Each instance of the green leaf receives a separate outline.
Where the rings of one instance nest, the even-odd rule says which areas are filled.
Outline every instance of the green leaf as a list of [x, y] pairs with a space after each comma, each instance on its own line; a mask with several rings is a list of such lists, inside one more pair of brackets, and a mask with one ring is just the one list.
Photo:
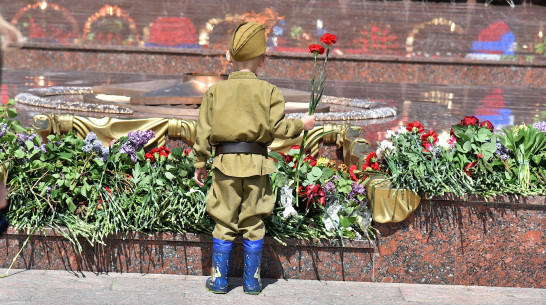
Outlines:
[[353, 225], [356, 221], [357, 218], [355, 217], [340, 217], [340, 221], [339, 223], [341, 227], [349, 227]]
[[465, 142], [462, 147], [462, 150], [461, 151], [465, 153], [470, 151], [471, 149], [472, 144], [469, 142]]
[[68, 197], [65, 199], [68, 207], [71, 212], [73, 213], [76, 209], [77, 208], [73, 201], [74, 200], [70, 197]]
[[485, 153], [489, 153], [491, 154], [495, 153], [497, 149], [496, 144], [489, 142], [482, 144], [480, 148], [480, 152], [485, 155]]
[[489, 140], [491, 137], [491, 132], [489, 129], [485, 128], [479, 128], [478, 130], [477, 139], [478, 141], [483, 142], [489, 141]]
[[165, 177], [170, 180], [173, 180], [175, 177], [172, 173], [168, 172], [165, 172]]
[[23, 150], [19, 149], [14, 152], [14, 157], [19, 158], [17, 159], [21, 159], [25, 157], [25, 154]]
[[13, 119], [13, 118], [17, 117], [17, 112], [15, 108], [8, 108], [7, 110], [7, 114], [9, 119]]

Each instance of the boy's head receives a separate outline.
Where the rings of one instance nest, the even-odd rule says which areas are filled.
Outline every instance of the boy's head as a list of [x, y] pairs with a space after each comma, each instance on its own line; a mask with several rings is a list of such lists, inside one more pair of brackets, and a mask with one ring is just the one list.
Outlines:
[[265, 28], [260, 24], [253, 22], [242, 22], [235, 30], [230, 41], [228, 59], [231, 57], [235, 70], [247, 69], [253, 71], [263, 64], [263, 56], [266, 50], [266, 45]]

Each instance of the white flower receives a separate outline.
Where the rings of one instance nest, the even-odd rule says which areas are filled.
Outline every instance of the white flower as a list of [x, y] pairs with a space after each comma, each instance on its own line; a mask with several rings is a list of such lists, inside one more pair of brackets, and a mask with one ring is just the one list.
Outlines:
[[298, 215], [297, 211], [291, 206], [289, 206], [285, 208], [283, 212], [283, 218], [286, 219], [290, 217], [297, 217]]
[[437, 145], [443, 147], [448, 150], [452, 149], [454, 145], [449, 144], [451, 137], [450, 133], [446, 131], [444, 131], [438, 135], [438, 140]]
[[393, 137], [391, 136], [396, 136], [396, 132], [392, 130], [388, 130], [386, 134], [385, 139], [390, 139]]
[[395, 152], [396, 149], [392, 142], [392, 141], [387, 140], [383, 140], [379, 145], [377, 150], [376, 151], [376, 152], [378, 159], [382, 159], [386, 153], [388, 156], [391, 152]]
[[406, 134], [408, 132], [406, 128], [407, 127], [401, 126], [400, 127], [398, 131], [398, 134]]

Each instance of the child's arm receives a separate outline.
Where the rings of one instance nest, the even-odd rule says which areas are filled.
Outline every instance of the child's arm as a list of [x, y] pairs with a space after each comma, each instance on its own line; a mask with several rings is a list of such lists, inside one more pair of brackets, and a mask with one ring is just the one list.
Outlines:
[[194, 157], [193, 161], [195, 169], [195, 173], [194, 176], [196, 183], [202, 186], [201, 176], [206, 178], [206, 162], [211, 156], [211, 152], [212, 148], [209, 141], [211, 130], [211, 118], [208, 99], [209, 99], [209, 91], [207, 91], [203, 97], [196, 126], [196, 138], [193, 147]]
[[294, 120], [285, 118], [285, 102], [281, 92], [274, 86], [271, 98], [270, 115], [270, 131], [274, 138], [279, 138], [283, 139], [292, 138], [298, 137], [304, 129], [304, 125], [302, 120], [298, 119]]

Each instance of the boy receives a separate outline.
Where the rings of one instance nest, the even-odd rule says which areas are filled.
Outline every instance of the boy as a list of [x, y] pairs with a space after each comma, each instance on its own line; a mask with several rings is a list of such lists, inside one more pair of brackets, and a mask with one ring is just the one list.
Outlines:
[[212, 167], [212, 186], [206, 199], [207, 211], [216, 223], [213, 233], [213, 267], [212, 276], [206, 281], [206, 288], [215, 293], [226, 293], [228, 285], [228, 273], [233, 241], [238, 233], [243, 234], [244, 262], [243, 287], [246, 294], [259, 294], [262, 288], [259, 274], [265, 229], [262, 219], [271, 214], [275, 203], [268, 175], [275, 171], [274, 165], [268, 157], [267, 147], [275, 137], [284, 138], [291, 138], [299, 136], [303, 130], [312, 130], [315, 124], [315, 116], [304, 115], [301, 120], [284, 119], [284, 99], [277, 87], [267, 82], [257, 79], [255, 71], [265, 63], [266, 40], [264, 26], [253, 22], [244, 22], [237, 27], [232, 36], [226, 58], [233, 66], [234, 71], [227, 80], [217, 83], [210, 87], [203, 97], [196, 129], [196, 141], [194, 147], [194, 180], [202, 187], [207, 176], [205, 165], [207, 159], [211, 157], [212, 146], [217, 147]]

